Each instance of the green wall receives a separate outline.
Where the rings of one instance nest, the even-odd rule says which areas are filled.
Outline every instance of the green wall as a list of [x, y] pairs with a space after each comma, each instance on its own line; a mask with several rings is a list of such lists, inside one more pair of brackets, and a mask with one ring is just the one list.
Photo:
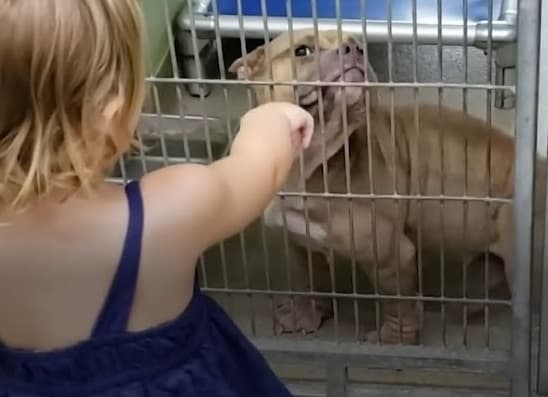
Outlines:
[[145, 16], [147, 28], [148, 40], [148, 73], [156, 75], [163, 74], [172, 70], [163, 70], [168, 64], [170, 69], [170, 62], [165, 62], [169, 57], [169, 53], [168, 32], [166, 24], [165, 9], [165, 5], [167, 4], [169, 15], [169, 19], [172, 23], [187, 0], [141, 0]]

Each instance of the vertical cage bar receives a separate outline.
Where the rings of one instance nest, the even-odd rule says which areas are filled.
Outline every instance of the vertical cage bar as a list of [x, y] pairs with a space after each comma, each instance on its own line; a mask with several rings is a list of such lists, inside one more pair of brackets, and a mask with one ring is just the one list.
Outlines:
[[530, 385], [531, 351], [531, 277], [533, 217], [533, 188], [535, 169], [537, 117], [538, 112], [537, 103], [538, 96], [539, 44], [541, 0], [519, 1], [518, 19], [517, 82], [516, 135], [514, 216], [515, 232], [515, 261], [513, 293], [512, 318], [511, 377], [511, 397], [529, 396], [531, 389]]
[[[239, 233], [239, 241], [241, 250], [242, 258], [242, 267], [244, 278], [244, 284], [246, 289], [250, 290], [249, 264], [248, 261], [248, 253], [246, 241], [244, 232]], [[250, 312], [250, 318], [249, 318], [252, 336], [256, 336], [256, 325], [255, 310], [254, 303], [252, 295], [249, 293], [247, 294]]]
[[[208, 115], [205, 104], [205, 96], [203, 86], [200, 86], [199, 93], [199, 97], [201, 105], [201, 115], [203, 119], [203, 123], [206, 140], [206, 148], [208, 161], [211, 162], [213, 158]], [[198, 45], [198, 38], [197, 34], [195, 16], [193, 12], [190, 12], [191, 38], [195, 65], [199, 79], [205, 78], [202, 75], [202, 62]], [[187, 0], [187, 5], [189, 10], [193, 10], [192, 4], [192, 0]]]
[[[239, 232], [239, 240], [240, 250], [242, 257], [242, 268], [244, 275], [244, 284], [246, 289], [250, 290], [249, 268], [247, 254], [245, 232]], [[252, 296], [247, 294], [250, 312], [250, 318], [249, 318], [252, 336], [256, 336], [256, 320], [254, 304]], [[245, 59], [247, 55], [247, 51], [243, 34], [242, 15], [241, 0], [238, 0], [238, 8], [240, 27], [240, 37], [242, 49], [242, 55]], [[252, 105], [252, 100], [251, 87], [247, 86], [249, 109]], [[248, 68], [247, 64], [244, 60], [244, 67]], [[248, 71], [251, 69], [246, 69], [246, 76], [248, 76]]]
[[[150, 83], [150, 89], [152, 93], [153, 106], [156, 114], [158, 118], [158, 120], [162, 120], [163, 117], [158, 87], [156, 83]], [[159, 136], [160, 143], [163, 163], [164, 167], [168, 165], [167, 153], [167, 149], [165, 139], [165, 135], [163, 131], [158, 130], [154, 132], [156, 132]], [[166, 14], [170, 11], [167, 8], [167, 3], [164, 2], [164, 14]], [[153, 70], [152, 65], [150, 65], [150, 69]]]
[[142, 134], [142, 133], [139, 129], [137, 132], [137, 138], [139, 154], [141, 165], [141, 169], [142, 175], [148, 173], [148, 166], [145, 158], [144, 145]]
[[285, 198], [282, 194], [280, 197], [280, 204], [282, 212], [282, 224], [283, 226], [282, 231], [283, 235], [284, 255], [286, 265], [287, 279], [287, 289], [290, 293], [289, 297], [289, 302], [291, 306], [292, 310], [293, 316], [292, 320], [295, 325], [297, 321], [296, 317], [295, 304], [295, 298], [293, 294], [290, 294], [293, 290], [293, 281], [291, 263], [291, 259], [289, 241], [289, 235], [287, 229], [287, 215], [285, 209]]
[[[221, 267], [223, 287], [226, 291], [229, 291], [228, 275], [228, 271], [225, 242], [221, 242], [219, 245], [220, 256], [221, 262]], [[227, 310], [230, 310], [231, 298], [231, 294], [228, 292], [223, 294], [225, 303], [227, 307]]]
[[[212, 0], [212, 8], [214, 16], [214, 29], [217, 52], [218, 65], [220, 74], [220, 78], [222, 81], [226, 80], [225, 61], [223, 46], [219, 23], [218, 4], [218, 0]], [[223, 94], [223, 98], [225, 109], [225, 125], [228, 135], [229, 144], [231, 144], [234, 136], [234, 132], [232, 126], [230, 118], [231, 114], [230, 102], [228, 98], [228, 90], [225, 84], [222, 86]]]
[[273, 295], [271, 294], [272, 290], [272, 276], [270, 258], [270, 251], [267, 239], [267, 229], [263, 220], [261, 219], [260, 223], [261, 229], [261, 244], [263, 256], [263, 260], [265, 273], [265, 289], [269, 292], [268, 297], [269, 304], [272, 321], [271, 323], [272, 327], [272, 333], [275, 334], [275, 308]]
[[[542, 277], [540, 319], [539, 343], [537, 377], [537, 392], [543, 396], [548, 394], [548, 322], [548, 263], [548, 219], [544, 219], [544, 226], [543, 265]], [[548, 209], [548, 194], [545, 198], [544, 204]], [[548, 186], [548, 176], [544, 181]], [[543, 53], [547, 50], [546, 49], [542, 49]]]
[[[342, 87], [343, 94], [341, 103], [342, 109], [342, 124], [344, 136], [344, 160], [345, 168], [346, 190], [347, 194], [352, 192], [350, 148], [349, 137], [348, 112], [346, 97], [346, 87]], [[356, 254], [354, 236], [354, 204], [352, 199], [348, 199], [346, 204], [348, 209], [347, 213], [349, 225], [351, 259], [352, 279], [353, 294], [357, 294], [357, 282], [356, 284], [357, 273]], [[336, 11], [337, 29], [339, 52], [339, 66], [341, 71], [344, 71], [344, 64], [342, 47], [343, 45], [341, 9], [340, 0], [335, 0]], [[354, 323], [354, 339], [359, 340], [360, 329], [359, 308], [357, 299], [353, 299]], [[342, 78], [343, 82], [346, 81], [343, 73]]]
[[[312, 292], [315, 290], [314, 279], [314, 271], [312, 261], [312, 255], [310, 245], [310, 230], [309, 225], [308, 202], [306, 195], [306, 183], [304, 169], [304, 159], [301, 151], [298, 155], [299, 175], [298, 182], [300, 187], [304, 189], [305, 193], [302, 199], [305, 219], [305, 231], [306, 241], [305, 248], [306, 252], [305, 256], [308, 279], [308, 285], [311, 299], [312, 311], [316, 311], [316, 302]], [[295, 51], [295, 41], [293, 25], [292, 6], [292, 0], [286, 0], [285, 5], [288, 21], [288, 32], [289, 36], [291, 64], [292, 80], [298, 82]], [[298, 86], [294, 86], [293, 92], [294, 94], [294, 102], [297, 106], [299, 105]], [[263, 4], [265, 0], [261, 0], [262, 4]], [[267, 34], [265, 25], [265, 35]]]
[[[245, 31], [243, 21], [243, 13], [242, 0], [237, 0], [237, 7], [240, 42], [242, 55], [244, 59], [244, 67], [246, 71], [246, 80], [249, 80], [249, 73], [250, 69], [247, 63], [246, 58], [248, 54], [245, 38]], [[244, 278], [245, 288], [250, 289], [249, 270], [247, 259], [246, 240], [244, 232], [239, 232], [239, 239], [240, 249], [242, 256], [242, 269], [244, 273]], [[252, 335], [256, 336], [256, 319], [253, 299], [251, 295], [248, 294], [248, 299], [250, 311], [250, 319], [249, 317]], [[246, 89], [248, 101], [248, 108], [250, 109], [253, 105], [253, 96], [250, 85], [246, 85]]]
[[[159, 120], [162, 120], [163, 116], [160, 100], [158, 88], [156, 84], [152, 82], [152, 87], [154, 103], [155, 110]], [[168, 160], [167, 149], [164, 131], [157, 131], [158, 135], [159, 133], [163, 165], [167, 166], [169, 162]]]
[[[292, 6], [292, 0], [286, 0], [285, 4], [288, 20], [288, 31], [290, 44], [290, 48], [293, 49], [295, 48], [294, 31], [293, 23]], [[291, 57], [292, 80], [297, 81], [298, 79], [296, 67], [296, 62], [295, 51], [290, 51]], [[296, 91], [298, 87], [295, 87], [294, 91], [294, 95], [295, 103], [298, 104], [299, 102], [299, 98]]]
[[[139, 155], [139, 159], [141, 163], [141, 175], [145, 175], [148, 171], [148, 166], [145, 157], [145, 150], [143, 138], [143, 131], [139, 128], [137, 132], [137, 136]], [[154, 100], [154, 83], [148, 83], [146, 88], [147, 92], [146, 97], [148, 100], [152, 100], [152, 104], [155, 112], [156, 110], [156, 104]], [[146, 64], [152, 74], [154, 77], [154, 69], [152, 66], [152, 61], [150, 57], [147, 57]], [[132, 157], [130, 152], [129, 158]]]
[[[327, 160], [327, 152], [326, 133], [323, 92], [321, 86], [317, 86], [318, 101], [319, 131], [322, 137], [322, 158], [323, 188], [326, 193], [330, 192], [329, 185], [329, 172]], [[321, 49], [319, 35], [317, 0], [310, 0], [311, 4], [314, 36], [314, 57], [318, 76], [320, 76], [320, 53]], [[331, 293], [336, 293], [336, 279], [334, 261], [335, 256], [332, 248], [329, 248], [327, 252]], [[339, 311], [337, 298], [333, 297], [331, 301], [333, 309], [334, 335], [335, 342], [339, 340]], [[332, 224], [332, 204], [331, 199], [326, 198], [327, 208], [327, 213], [328, 235]]]
[[[548, 62], [548, 21], [548, 7], [542, 7], [541, 26], [541, 41], [540, 45], [541, 49], [539, 65], [546, 65]], [[548, 156], [548, 118], [541, 114], [539, 114], [538, 127], [539, 134], [538, 139], [538, 148], [544, 156]], [[539, 92], [539, 109], [548, 109], [548, 89], [541, 89]], [[539, 87], [548, 87], [548, 68], [541, 68], [539, 71]]]
[[[368, 168], [369, 190], [370, 194], [375, 195], [375, 182], [373, 168], [373, 151], [372, 153], [373, 142], [371, 128], [371, 113], [370, 102], [371, 92], [366, 87], [366, 124], [367, 132], [366, 137], [368, 161]], [[370, 199], [371, 213], [372, 242], [373, 250], [373, 286], [375, 295], [379, 296], [379, 265], [378, 256], [376, 206], [375, 199]], [[379, 298], [375, 298], [375, 330], [377, 343], [381, 342], [381, 303]], [[368, 44], [367, 35], [367, 25], [366, 20], [367, 0], [362, 0], [361, 4], [362, 8], [362, 29], [364, 40], [364, 45]], [[364, 64], [365, 70], [368, 70], [368, 65]], [[369, 62], [367, 56], [366, 62]]]
[[[438, 90], [438, 98], [439, 126], [440, 158], [441, 172], [440, 176], [441, 196], [445, 196], [445, 134], [442, 117], [444, 98], [444, 90], [442, 86]], [[445, 227], [444, 222], [445, 202], [440, 200], [440, 266], [440, 282], [441, 288], [440, 295], [442, 299], [445, 298], [446, 292], [445, 240]], [[439, 82], [443, 84], [444, 80], [442, 31], [443, 25], [443, 0], [437, 0], [438, 41], [437, 45], [438, 57], [438, 62]], [[441, 302], [441, 324], [442, 328], [441, 333], [443, 346], [447, 346], [447, 323], [446, 304]]]
[[[302, 200], [305, 219], [306, 253], [306, 261], [308, 276], [308, 280], [312, 311], [315, 312], [317, 303], [313, 294], [315, 290], [314, 269], [312, 261], [312, 257], [310, 233], [309, 204], [306, 192], [306, 182], [304, 170], [304, 157], [300, 151], [298, 157], [299, 167], [299, 185], [303, 188], [305, 193]], [[288, 18], [288, 29], [290, 45], [292, 76], [293, 80], [298, 82], [298, 79], [296, 65], [296, 59], [294, 50], [295, 46], [295, 42], [293, 24], [292, 7], [291, 0], [286, 0], [286, 10]], [[294, 91], [294, 100], [296, 105], [299, 105], [299, 98], [297, 94], [298, 86], [295, 86]]]
[[[462, 0], [463, 14], [463, 43], [462, 48], [464, 60], [464, 81], [467, 85], [469, 79], [468, 62], [468, 50], [467, 41], [468, 27], [467, 23], [468, 19], [468, 0]], [[464, 136], [464, 177], [465, 179], [463, 195], [468, 196], [468, 169], [469, 165], [468, 152], [468, 139]], [[463, 314], [462, 321], [462, 343], [466, 348], [468, 345], [468, 307], [466, 303], [464, 303], [462, 313]], [[462, 229], [463, 233], [462, 237], [464, 246], [467, 246], [467, 231], [469, 207], [468, 202], [464, 200], [463, 205], [463, 210]], [[467, 262], [468, 258], [463, 257], [462, 268], [462, 294], [464, 300], [467, 296], [468, 275]], [[468, 90], [464, 87], [463, 92], [462, 110], [466, 115], [467, 109]]]
[[[464, 62], [464, 73], [463, 80], [465, 84], [469, 84], [469, 49], [467, 41], [468, 33], [468, 21], [469, 17], [468, 0], [462, 0], [463, 14], [463, 40], [462, 47]], [[462, 108], [464, 113], [468, 112], [468, 88], [463, 88], [463, 97]]]
[[[424, 296], [423, 277], [423, 261], [422, 242], [423, 222], [424, 210], [423, 201], [419, 199], [417, 202], [418, 210], [417, 243], [417, 277], [418, 285], [417, 291], [420, 297]], [[417, 0], [413, 0], [412, 5], [413, 40], [412, 44], [413, 50], [413, 82], [418, 84], [418, 49], [417, 26], [418, 22], [417, 15]], [[418, 160], [421, 155], [420, 117], [419, 112], [419, 88], [415, 87], [413, 90], [414, 125], [417, 143], [415, 156]], [[424, 344], [424, 315], [420, 315], [420, 319], [418, 340], [420, 344]], [[420, 185], [421, 175], [421, 167], [418, 167], [417, 179], [414, 182], [417, 187], [417, 195], [422, 194]], [[424, 302], [420, 301], [419, 304], [421, 308], [421, 313], [423, 313]]]
[[[392, 156], [393, 186], [393, 192], [394, 196], [398, 196], [398, 161], [397, 156], [398, 152], [398, 145], [396, 136], [395, 113], [395, 87], [389, 87], [390, 99], [390, 132], [392, 148]], [[395, 251], [395, 257], [397, 261], [396, 266], [396, 295], [401, 298], [401, 241], [400, 234], [403, 231], [400, 229], [401, 221], [401, 204], [399, 199], [395, 198], [393, 202], [396, 212], [396, 226], [394, 230], [395, 235], [392, 237], [396, 240]], [[393, 0], [388, 0], [388, 46], [389, 80], [390, 84], [394, 82], [393, 35]], [[399, 333], [400, 343], [403, 333], [402, 324], [401, 305], [402, 301], [398, 299], [397, 306], [397, 312], [399, 328]]]
[[[164, 0], [164, 20], [166, 24], [167, 30], [171, 63], [174, 78], [179, 78], [179, 66], [175, 46], [175, 37], [170, 19], [169, 5], [166, 0]], [[183, 94], [181, 85], [176, 83], [175, 85], [177, 100], [177, 106], [180, 119], [180, 125], [183, 137], [183, 149], [186, 162], [190, 162], [191, 156], [188, 135], [185, 130], [184, 120], [185, 114], [183, 104]]]
[[128, 178], [126, 166], [125, 162], [123, 158], [122, 157], [119, 161], [120, 174], [124, 184], [125, 184], [128, 182]]
[[201, 282], [201, 287], [204, 288], [208, 288], [208, 281], [207, 272], [204, 255], [200, 255], [199, 260], [199, 266], [201, 274], [201, 278], [200, 276], [198, 282]]
[[[260, 2], [263, 27], [264, 35], [263, 35], [265, 46], [266, 61], [268, 77], [269, 81], [273, 83], [273, 79], [272, 58], [271, 51], [269, 43], [270, 42], [270, 38], [268, 26], [268, 18], [267, 11], [266, 0], [261, 0]], [[274, 93], [274, 87], [272, 83], [269, 87], [270, 96], [269, 97], [270, 100], [275, 100], [273, 93]]]
[[[163, 116], [160, 100], [159, 90], [156, 84], [152, 84], [153, 95], [155, 107], [159, 120], [161, 120]], [[160, 138], [160, 142], [163, 164], [166, 167], [169, 163], [166, 141], [164, 131], [158, 131]], [[163, 1], [164, 16], [167, 16], [169, 13], [168, 5], [166, 1]], [[173, 44], [170, 39], [169, 41], [168, 39], [170, 50]], [[170, 30], [167, 24], [167, 17], [164, 21], [166, 22], [166, 30]], [[171, 49], [169, 53], [171, 59], [172, 54]]]
[[502, 18], [503, 18], [508, 21], [515, 21], [517, 15], [518, 7], [518, 2], [521, 0], [502, 0], [502, 4], [501, 8], [502, 14]]
[[[226, 80], [225, 62], [220, 30], [219, 23], [218, 0], [212, 0], [212, 7], [214, 18], [214, 27], [216, 44], [218, 55], [218, 63], [221, 80]], [[231, 122], [230, 117], [231, 114], [230, 103], [228, 99], [228, 91], [227, 87], [223, 85], [223, 98], [225, 106], [225, 125], [228, 135], [228, 145], [231, 145], [234, 137], [234, 133]], [[218, 244], [221, 263], [221, 269], [223, 286], [226, 291], [229, 291], [228, 280], [228, 274], [226, 254], [226, 245], [224, 241], [222, 241]], [[227, 307], [229, 307], [231, 299], [231, 294], [227, 292], [223, 296], [224, 302]], [[182, 97], [182, 90], [178, 86], [178, 97]], [[269, 279], [269, 273], [267, 269], [266, 274], [267, 281]], [[268, 263], [265, 261], [267, 268], [268, 270]], [[186, 139], [187, 143], [188, 145], [188, 139]]]
[[[351, 170], [350, 167], [351, 162], [350, 155], [350, 150], [347, 107], [346, 96], [346, 88], [343, 87], [342, 108], [342, 118], [345, 143], [344, 147], [346, 185], [347, 194], [352, 192]], [[354, 204], [351, 198], [347, 201], [348, 209], [347, 213], [349, 223], [348, 225], [350, 238], [351, 264], [351, 272], [353, 294], [357, 294], [357, 270], [356, 255], [354, 235]], [[360, 324], [358, 300], [353, 298], [354, 324], [354, 338], [359, 341], [360, 329]], [[340, 0], [336, 0], [336, 11], [338, 38], [339, 49], [342, 49], [342, 28], [341, 7]], [[344, 70], [342, 53], [345, 51], [340, 51], [341, 70]], [[343, 75], [343, 81], [345, 81], [344, 73]]]
[[[290, 293], [289, 300], [292, 310], [293, 318], [292, 320], [295, 325], [297, 321], [295, 306], [295, 296], [291, 293], [293, 289], [292, 264], [290, 251], [289, 236], [287, 229], [287, 214], [285, 201], [285, 197], [282, 192], [279, 196], [281, 212], [282, 212], [282, 219], [283, 229], [282, 227], [284, 250], [284, 255], [286, 267], [288, 288], [287, 289]], [[271, 81], [273, 80], [271, 64], [268, 66]], [[241, 15], [241, 0], [238, 0], [239, 8], [239, 15]], [[242, 31], [243, 27], [242, 23], [243, 19], [242, 17], [240, 24], [240, 31]], [[263, 0], [261, 3], [261, 9], [263, 10], [265, 5]], [[273, 87], [271, 84], [270, 89], [271, 96], [273, 93]], [[265, 32], [265, 41], [267, 37], [268, 32]], [[302, 164], [301, 158], [299, 158], [300, 163]], [[267, 23], [264, 19], [263, 24]], [[300, 170], [302, 170], [301, 166]]]
[[[366, 0], [360, 0], [360, 16], [362, 23], [362, 43], [364, 51], [364, 70], [369, 81], [368, 71], [369, 69], [369, 49], [367, 35], [367, 23], [366, 4]], [[364, 88], [363, 91], [366, 110], [366, 121], [367, 137], [370, 133], [370, 127], [369, 125], [370, 121], [368, 114], [370, 111], [369, 107], [370, 99], [370, 93], [369, 88]], [[377, 334], [377, 338], [380, 342], [380, 305], [377, 298], [375, 301], [375, 331]], [[376, 235], [376, 231], [373, 226], [375, 221], [371, 220], [372, 236]], [[377, 283], [373, 280], [376, 295], [377, 293]], [[353, 286], [354, 292], [357, 293], [357, 287]], [[372, 193], [371, 183], [372, 183], [370, 178], [370, 193]], [[365, 141], [368, 146], [368, 150], [370, 150], [368, 140]], [[372, 266], [377, 266], [376, 261]], [[375, 244], [375, 239], [373, 236], [373, 243]], [[371, 156], [369, 156], [369, 161], [371, 162]], [[361, 205], [365, 205], [362, 202]], [[359, 309], [359, 303], [358, 305], [358, 311]], [[374, 216], [373, 212], [372, 216]]]
[[[238, 24], [239, 34], [241, 53], [243, 58], [243, 62], [246, 76], [248, 76], [250, 70], [249, 66], [247, 62], [247, 56], [248, 54], [245, 33], [243, 18], [243, 11], [242, 0], [237, 0], [237, 8]], [[251, 85], [246, 84], [246, 91], [248, 100], [249, 108], [251, 108], [253, 104], [253, 98]], [[246, 81], [250, 80], [246, 77]]]
[[[541, 395], [548, 395], [548, 290], [548, 219], [544, 219], [544, 236], [543, 253], [541, 295], [540, 320], [539, 344], [537, 376], [537, 393]], [[546, 64], [548, 57], [548, 23], [548, 7], [542, 7], [541, 21], [543, 21], [541, 28], [540, 56], [539, 63], [541, 65]], [[539, 91], [538, 109], [546, 109], [548, 104], [548, 90], [544, 89]], [[539, 87], [548, 87], [548, 70], [544, 69], [539, 69]], [[538, 132], [542, 134], [547, 134], [546, 122], [545, 118], [539, 111], [538, 120]], [[542, 151], [544, 156], [548, 156], [548, 148], [546, 140], [539, 142], [539, 147]], [[548, 193], [545, 198], [545, 208], [548, 208]], [[548, 185], [548, 174], [544, 182]]]
[[[487, 57], [487, 82], [492, 85], [493, 47], [493, 0], [488, 0], [488, 28]], [[489, 243], [487, 240], [485, 250], [484, 277], [484, 297], [487, 302], [489, 299], [490, 258], [489, 251]], [[492, 155], [491, 140], [489, 136], [487, 139], [487, 186], [488, 188], [487, 197], [492, 197]], [[490, 328], [489, 324], [490, 314], [490, 308], [487, 303], [484, 307], [484, 332], [485, 346], [489, 348], [490, 344]], [[487, 90], [486, 95], [486, 120], [489, 126], [492, 126], [492, 94], [491, 90]], [[486, 235], [489, 236], [491, 232], [491, 223], [489, 220], [491, 209], [490, 202], [486, 202], [485, 209], [486, 224], [487, 226]]]
[[[192, 48], [195, 66], [199, 79], [205, 78], [202, 75], [202, 62], [198, 45], [198, 39], [194, 12], [192, 12], [193, 8], [193, 4], [192, 0], [187, 0], [187, 6], [190, 11], [190, 23], [191, 27], [190, 31], [191, 35]], [[213, 153], [210, 132], [209, 119], [205, 104], [205, 94], [203, 86], [199, 85], [199, 94], [201, 113], [206, 140], [205, 145], [206, 145], [207, 159], [208, 163], [213, 162]], [[206, 269], [205, 257], [203, 254], [200, 258], [200, 265], [202, 269], [203, 277], [203, 288], [208, 288], [208, 283]], [[178, 73], [178, 69], [175, 69], [174, 73]], [[167, 3], [165, 3], [165, 4], [167, 8]]]

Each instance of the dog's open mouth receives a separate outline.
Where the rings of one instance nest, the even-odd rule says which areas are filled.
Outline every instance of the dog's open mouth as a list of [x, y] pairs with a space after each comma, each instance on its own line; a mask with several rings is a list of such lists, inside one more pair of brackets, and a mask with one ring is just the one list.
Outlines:
[[[350, 86], [346, 87], [342, 91], [340, 86], [321, 86], [322, 98], [328, 98], [332, 96], [342, 95], [343, 91], [347, 100], [347, 104], [351, 105], [357, 102], [363, 94], [363, 88], [358, 86]], [[342, 81], [350, 83], [366, 82], [366, 77], [362, 68], [355, 66], [354, 67], [346, 68], [343, 73], [336, 73], [322, 80], [326, 82], [333, 82]], [[299, 105], [305, 108], [311, 108], [318, 104], [319, 98], [319, 91], [317, 86], [307, 86], [302, 88], [307, 89], [299, 95]]]

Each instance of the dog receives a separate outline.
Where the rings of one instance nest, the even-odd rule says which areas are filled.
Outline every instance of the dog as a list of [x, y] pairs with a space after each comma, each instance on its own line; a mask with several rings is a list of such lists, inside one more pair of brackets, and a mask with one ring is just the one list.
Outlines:
[[[417, 253], [419, 248], [425, 252], [439, 253], [441, 244], [445, 256], [460, 259], [460, 267], [464, 262], [471, 285], [483, 274], [486, 255], [492, 260], [488, 289], [506, 282], [511, 292], [514, 268], [513, 214], [511, 205], [500, 200], [487, 205], [479, 200], [434, 200], [435, 197], [458, 197], [512, 199], [514, 184], [514, 140], [482, 121], [460, 112], [435, 106], [397, 107], [392, 111], [379, 105], [379, 96], [373, 87], [347, 86], [343, 89], [332, 82], [377, 82], [376, 74], [366, 58], [366, 51], [354, 36], [331, 31], [298, 30], [291, 36], [286, 32], [234, 62], [229, 69], [241, 79], [257, 81], [272, 81], [326, 82], [321, 88], [312, 86], [260, 85], [254, 88], [258, 103], [276, 100], [295, 102], [315, 116], [317, 124], [312, 143], [292, 170], [284, 191], [311, 193], [306, 201], [298, 194], [274, 199], [263, 215], [267, 226], [286, 228], [304, 269], [308, 263], [307, 249], [313, 252], [314, 290], [331, 291], [329, 268], [333, 267], [333, 253], [346, 258], [353, 257], [374, 286], [375, 292], [383, 296], [382, 325], [378, 334], [382, 343], [416, 344], [419, 329], [421, 308], [417, 303], [418, 283]], [[329, 300], [299, 296], [277, 308], [276, 319], [281, 330], [291, 332], [311, 332], [319, 328], [323, 320], [333, 315]], [[543, 191], [537, 191], [536, 206], [542, 205]], [[538, 163], [537, 181], [542, 179], [543, 163]], [[396, 204], [393, 195], [407, 197]], [[349, 193], [357, 196], [351, 200], [344, 196]], [[412, 200], [418, 195], [429, 199]], [[367, 338], [373, 341], [377, 332]]]

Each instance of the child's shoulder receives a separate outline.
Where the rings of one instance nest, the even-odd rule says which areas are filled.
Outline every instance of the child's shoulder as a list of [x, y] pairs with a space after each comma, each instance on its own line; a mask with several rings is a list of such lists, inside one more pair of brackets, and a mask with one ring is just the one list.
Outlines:
[[163, 168], [145, 175], [140, 181], [140, 187], [148, 220], [154, 224], [166, 228], [171, 227], [177, 232], [194, 241], [194, 246], [199, 249], [205, 250], [210, 243], [208, 233], [212, 227], [211, 223], [220, 216], [223, 209], [223, 192], [222, 181], [211, 167], [200, 165], [186, 164]]
[[[216, 174], [211, 167], [197, 164], [186, 164], [166, 167], [150, 173], [144, 176], [140, 182], [142, 191], [150, 197], [161, 197], [173, 202], [174, 205], [180, 206], [182, 201], [192, 200], [196, 204], [206, 205], [209, 204], [216, 204], [210, 200], [217, 198], [215, 194], [218, 194], [220, 181]], [[201, 199], [198, 203], [195, 199]]]

